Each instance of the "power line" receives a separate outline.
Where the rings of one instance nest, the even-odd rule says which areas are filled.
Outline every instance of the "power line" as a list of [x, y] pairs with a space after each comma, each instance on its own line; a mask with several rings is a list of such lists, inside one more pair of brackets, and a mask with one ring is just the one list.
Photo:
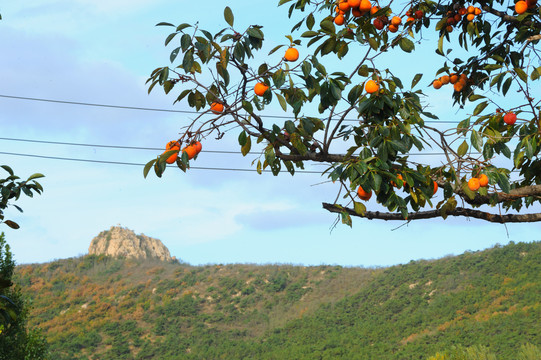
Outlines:
[[[178, 110], [158, 108], [139, 107], [122, 105], [104, 104], [84, 102], [40, 98], [19, 96], [0, 94], [1, 99], [2, 98], [14, 99], [19, 100], [32, 101], [52, 103], [72, 105], [108, 108], [142, 111], [165, 112], [198, 115], [202, 114], [201, 112], [185, 110]], [[444, 120], [425, 120], [425, 123], [453, 124], [457, 124], [460, 121]], [[259, 115], [263, 118], [290, 119], [294, 119], [294, 117], [282, 115]], [[345, 122], [358, 122], [358, 119], [344, 119]], [[339, 121], [336, 119], [332, 119], [332, 121]]]
[[[5, 155], [25, 157], [38, 158], [53, 160], [73, 161], [78, 162], [93, 163], [108, 164], [117, 165], [138, 166], [142, 167], [146, 164], [138, 163], [126, 162], [112, 161], [100, 160], [84, 159], [64, 157], [50, 156], [32, 154], [28, 154], [5, 152], [0, 152], [0, 155]], [[228, 168], [202, 167], [194, 166], [190, 166], [190, 169], [201, 170], [225, 171], [246, 172], [258, 172], [254, 169]], [[295, 173], [316, 174], [322, 174], [318, 171], [302, 170], [296, 170]], [[271, 173], [271, 170], [262, 170], [262, 172]], [[174, 165], [169, 167], [175, 167]]]
[[[94, 144], [82, 143], [66, 142], [43, 140], [28, 139], [16, 138], [0, 137], [0, 140], [23, 142], [38, 143], [58, 145], [78, 146], [85, 147], [112, 148], [120, 149], [141, 150], [161, 151], [165, 149], [162, 148], [142, 147], [130, 146], [114, 145]], [[202, 152], [206, 153], [229, 154], [241, 154], [237, 151], [217, 150], [203, 150]], [[425, 153], [414, 153], [408, 154], [411, 156], [441, 156], [445, 153], [431, 152], [427, 152]], [[255, 152], [250, 152], [247, 154], [254, 155], [258, 155], [261, 153]]]

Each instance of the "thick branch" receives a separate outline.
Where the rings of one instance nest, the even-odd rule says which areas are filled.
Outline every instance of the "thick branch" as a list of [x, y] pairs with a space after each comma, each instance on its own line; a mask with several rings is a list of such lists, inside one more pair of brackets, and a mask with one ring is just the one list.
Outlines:
[[[484, 196], [477, 194], [474, 199], [470, 199], [462, 192], [458, 193], [468, 204], [473, 205], [481, 205], [495, 203], [500, 203], [508, 201], [513, 201], [517, 199], [532, 196], [541, 196], [541, 185], [533, 185], [531, 186], [526, 186], [510, 190], [510, 193], [500, 192], [493, 194], [489, 194]], [[495, 195], [496, 195], [492, 201], [491, 198]]]
[[[449, 216], [462, 216], [476, 218], [490, 222], [501, 223], [511, 223], [536, 222], [541, 221], [541, 213], [525, 214], [508, 214], [504, 215], [494, 214], [472, 209], [458, 207], [452, 211], [448, 211], [445, 213]], [[366, 218], [371, 220], [376, 219], [388, 221], [389, 220], [396, 220], [403, 221], [405, 220], [400, 213], [390, 213], [374, 211], [366, 211], [363, 217], [350, 208], [345, 208], [335, 204], [323, 203], [323, 208], [331, 212], [336, 213], [347, 212], [349, 215]], [[407, 221], [442, 217], [440, 210], [431, 210], [421, 212], [409, 213]]]

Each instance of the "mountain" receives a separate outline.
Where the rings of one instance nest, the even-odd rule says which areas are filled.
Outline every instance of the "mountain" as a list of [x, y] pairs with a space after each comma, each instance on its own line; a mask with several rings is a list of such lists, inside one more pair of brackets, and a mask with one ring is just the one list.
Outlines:
[[107, 231], [102, 232], [92, 240], [88, 251], [89, 255], [107, 255], [113, 257], [119, 257], [141, 259], [157, 258], [163, 261], [169, 261], [173, 260], [168, 249], [163, 244], [160, 240], [149, 237], [143, 234], [137, 235], [131, 230], [118, 226], [113, 226]]
[[[195, 266], [152, 259], [130, 259], [93, 255], [55, 261], [50, 263], [18, 266], [14, 280], [35, 305], [29, 315], [30, 325], [41, 327], [49, 341], [54, 359], [160, 359], [393, 359], [445, 360], [510, 359], [541, 360], [541, 301], [541, 242], [511, 244], [436, 260], [424, 260], [387, 268], [359, 268], [331, 266], [252, 265], [248, 264]], [[452, 352], [467, 355], [451, 357]]]

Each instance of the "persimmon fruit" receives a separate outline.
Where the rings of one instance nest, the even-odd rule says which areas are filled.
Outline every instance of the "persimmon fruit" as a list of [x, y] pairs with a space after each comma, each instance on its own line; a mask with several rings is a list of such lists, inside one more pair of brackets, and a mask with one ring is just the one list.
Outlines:
[[475, 178], [471, 178], [468, 182], [468, 188], [472, 191], [476, 191], [478, 190], [480, 186], [480, 182], [479, 179], [474, 177]]
[[504, 115], [504, 121], [507, 125], [511, 125], [515, 124], [516, 120], [517, 120], [517, 116], [513, 112], [509, 112]]
[[368, 192], [366, 192], [360, 185], [357, 191], [357, 195], [363, 200], [367, 201], [371, 198], [372, 194], [372, 191]]
[[298, 60], [299, 56], [299, 52], [296, 48], [292, 47], [291, 47], [287, 49], [284, 56], [286, 61], [288, 61], [292, 62]]
[[481, 174], [478, 176], [480, 187], [484, 187], [488, 186], [489, 180], [487, 175], [485, 174]]
[[260, 82], [258, 82], [254, 87], [254, 91], [256, 95], [261, 96], [263, 96], [265, 92], [269, 89], [269, 86], [264, 83]]
[[224, 109], [224, 105], [221, 103], [217, 102], [213, 102], [210, 107], [211, 111], [215, 114], [220, 114], [222, 113]]
[[365, 85], [365, 90], [370, 94], [377, 92], [379, 89], [379, 85], [373, 80], [368, 80]]
[[334, 23], [337, 25], [343, 25], [345, 23], [345, 19], [344, 15], [340, 14], [338, 14], [334, 19]]

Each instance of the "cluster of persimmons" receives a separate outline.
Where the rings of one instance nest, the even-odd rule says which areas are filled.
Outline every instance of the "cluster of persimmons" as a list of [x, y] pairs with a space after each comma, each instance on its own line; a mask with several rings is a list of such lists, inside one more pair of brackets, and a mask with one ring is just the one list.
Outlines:
[[175, 140], [171, 140], [166, 144], [164, 154], [167, 152], [174, 151], [166, 160], [166, 163], [170, 164], [174, 163], [177, 159], [180, 153], [186, 152], [189, 160], [193, 159], [197, 155], [201, 152], [202, 148], [202, 144], [198, 141], [193, 142], [181, 150], [180, 148], [181, 146], [180, 142]]

